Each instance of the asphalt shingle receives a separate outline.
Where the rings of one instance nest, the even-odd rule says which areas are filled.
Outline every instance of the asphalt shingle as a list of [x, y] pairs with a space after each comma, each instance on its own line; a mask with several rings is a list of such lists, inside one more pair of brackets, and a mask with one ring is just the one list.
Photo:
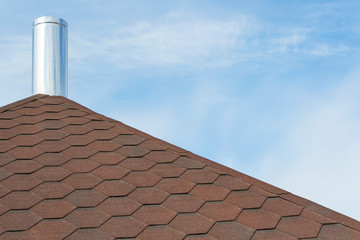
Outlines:
[[162, 240], [168, 239], [181, 240], [194, 240], [271, 239], [290, 240], [302, 238], [328, 240], [337, 239], [360, 240], [360, 222], [246, 175], [201, 157], [121, 123], [96, 113], [66, 98], [57, 96], [36, 95], [0, 109], [0, 239], [119, 239]]

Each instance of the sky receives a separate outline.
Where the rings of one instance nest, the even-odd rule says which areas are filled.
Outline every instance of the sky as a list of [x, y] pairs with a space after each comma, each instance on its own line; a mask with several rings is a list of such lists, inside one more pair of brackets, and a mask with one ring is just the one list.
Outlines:
[[297, 0], [209, 1], [192, 0], [176, 1], [123, 1], [75, 0], [52, 1], [0, 0], [0, 107], [31, 95], [31, 61], [32, 21], [39, 16], [53, 16], [65, 19], [69, 25], [69, 98], [93, 110], [212, 160], [311, 200], [360, 221], [360, 173], [360, 2], [356, 0], [320, 1]]

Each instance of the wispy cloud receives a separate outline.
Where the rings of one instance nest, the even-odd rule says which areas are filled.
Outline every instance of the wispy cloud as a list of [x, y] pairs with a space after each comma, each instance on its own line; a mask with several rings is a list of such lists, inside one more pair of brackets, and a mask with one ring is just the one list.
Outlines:
[[352, 50], [353, 52], [354, 50], [358, 51], [358, 49], [354, 48], [350, 48], [350, 47], [343, 44], [339, 44], [335, 45], [335, 44], [330, 45], [330, 44], [323, 43], [321, 44], [316, 44], [310, 47], [309, 52], [311, 55], [320, 56], [324, 56], [335, 55], [344, 53], [348, 52]]
[[327, 39], [320, 38], [318, 34], [319, 30], [317, 25], [310, 28], [305, 27], [300, 23], [294, 27], [285, 23], [281, 26], [259, 22], [254, 16], [240, 15], [227, 19], [216, 20], [203, 18], [197, 18], [178, 13], [166, 15], [151, 21], [142, 21], [120, 27], [116, 25], [104, 26], [101, 35], [88, 32], [74, 33], [70, 35], [70, 56], [75, 64], [83, 59], [92, 60], [101, 59], [101, 62], [110, 63], [120, 69], [136, 68], [144, 66], [158, 66], [167, 67], [171, 66], [222, 67], [229, 67], [236, 63], [251, 60], [261, 61], [288, 54], [300, 54], [304, 56], [324, 56], [335, 55], [355, 50], [357, 50], [341, 42], [330, 43]]
[[197, 19], [191, 19], [174, 14], [170, 14], [154, 22], [138, 22], [129, 26], [113, 29], [104, 29], [108, 32], [102, 36], [93, 35], [87, 36], [73, 35], [70, 56], [75, 59], [88, 58], [96, 58], [100, 56], [106, 56], [106, 60], [116, 63], [120, 68], [132, 67], [143, 65], [187, 65], [226, 66], [236, 61], [236, 55], [234, 55], [234, 51], [240, 44], [251, 24], [245, 16], [240, 16], [235, 19], [230, 20], [220, 21]]
[[296, 52], [300, 49], [301, 45], [301, 44], [305, 42], [307, 37], [306, 37], [305, 33], [301, 33], [301, 31], [293, 31], [292, 33], [287, 35], [287, 33], [283, 34], [285, 35], [274, 39], [273, 42], [274, 46], [272, 51], [282, 53], [292, 52]]

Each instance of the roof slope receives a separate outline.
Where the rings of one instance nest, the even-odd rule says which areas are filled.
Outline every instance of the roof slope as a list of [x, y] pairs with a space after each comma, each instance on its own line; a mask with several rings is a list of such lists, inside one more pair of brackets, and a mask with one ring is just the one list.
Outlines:
[[66, 98], [43, 95], [37, 95], [4, 107], [0, 109], [0, 239], [120, 239], [159, 240], [166, 239], [177, 240], [184, 239], [189, 240], [276, 239], [280, 240], [303, 239], [360, 239], [360, 223], [352, 219], [307, 200], [179, 148], [121, 123], [98, 114]]

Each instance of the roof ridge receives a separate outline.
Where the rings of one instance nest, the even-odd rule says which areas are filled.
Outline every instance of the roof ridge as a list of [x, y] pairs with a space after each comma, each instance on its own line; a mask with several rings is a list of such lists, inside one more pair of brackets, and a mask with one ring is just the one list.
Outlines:
[[4, 112], [12, 108], [15, 108], [32, 101], [49, 96], [45, 94], [37, 94], [32, 96], [31, 96], [20, 100], [6, 105], [2, 107], [0, 107], [0, 113]]

